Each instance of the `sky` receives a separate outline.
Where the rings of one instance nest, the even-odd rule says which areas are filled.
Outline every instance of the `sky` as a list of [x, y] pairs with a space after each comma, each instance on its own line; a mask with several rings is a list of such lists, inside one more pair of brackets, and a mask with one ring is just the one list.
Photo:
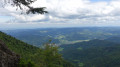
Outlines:
[[66, 27], [83, 27], [102, 26], [120, 26], [120, 0], [38, 0], [34, 3], [30, 5], [36, 7], [46, 7], [46, 10], [50, 13], [42, 15], [38, 14], [32, 15], [34, 14], [25, 15], [27, 14], [21, 14], [22, 11], [18, 9], [16, 12], [16, 7], [14, 7], [9, 4], [7, 4], [3, 9], [2, 5], [4, 5], [3, 1], [1, 0], [0, 3], [0, 29], [15, 29], [32, 28], [40, 28], [59, 27], [57, 28]]

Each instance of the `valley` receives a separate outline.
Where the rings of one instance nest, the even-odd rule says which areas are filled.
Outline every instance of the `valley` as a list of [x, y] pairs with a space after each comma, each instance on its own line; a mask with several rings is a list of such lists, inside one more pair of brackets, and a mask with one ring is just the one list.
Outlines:
[[120, 28], [118, 27], [84, 27], [82, 28], [52, 28], [34, 29], [30, 29], [12, 30], [4, 30], [6, 33], [29, 44], [31, 44], [38, 47], [42, 47], [47, 41], [52, 40], [52, 43], [54, 43], [59, 46], [59, 53], [61, 53], [63, 58], [68, 61], [72, 63], [76, 67], [119, 67], [120, 61], [120, 36]]
[[88, 41], [94, 39], [98, 39], [102, 40], [112, 37], [119, 37], [120, 35], [120, 30], [119, 32], [120, 28], [118, 27], [82, 27], [78, 28], [48, 28], [32, 29], [26, 29], [10, 30], [4, 30], [2, 31], [12, 36], [17, 38], [18, 39], [23, 41], [29, 44], [31, 44], [35, 46], [40, 46], [50, 40], [52, 40], [52, 42], [58, 44], [58, 45], [67, 44], [71, 44], [79, 42]]

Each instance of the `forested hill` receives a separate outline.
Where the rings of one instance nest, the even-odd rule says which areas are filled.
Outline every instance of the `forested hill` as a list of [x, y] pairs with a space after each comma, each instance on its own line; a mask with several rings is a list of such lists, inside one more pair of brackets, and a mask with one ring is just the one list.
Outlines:
[[[53, 47], [50, 45], [45, 46], [44, 49], [39, 48], [28, 44], [16, 39], [16, 38], [10, 36], [5, 34], [6, 33], [0, 32], [0, 40], [2, 40], [8, 47], [10, 49], [16, 53], [17, 54], [21, 56], [21, 59], [19, 64], [17, 64], [21, 67], [74, 67], [72, 64], [64, 60], [61, 56], [57, 51], [57, 47]], [[55, 54], [52, 53], [54, 52]]]
[[39, 46], [40, 46], [50, 39], [54, 42], [52, 43], [56, 43], [60, 45], [65, 44], [70, 44], [84, 41], [88, 41], [94, 39], [107, 39], [111, 37], [116, 37], [120, 36], [120, 27], [79, 27], [77, 28], [47, 28], [31, 29], [25, 29], [9, 30], [3, 30], [3, 31], [12, 36], [16, 38], [32, 45]]
[[120, 43], [120, 36], [114, 36], [116, 37], [111, 37], [104, 40], [110, 41], [116, 43]]
[[[21, 56], [22, 57], [22, 61], [20, 61], [20, 65], [24, 65], [24, 66], [21, 67], [30, 67], [25, 65], [27, 65], [30, 64], [33, 66], [31, 67], [74, 67], [72, 63], [74, 63], [76, 66], [77, 67], [120, 67], [120, 44], [116, 42], [111, 42], [115, 39], [117, 40], [115, 41], [119, 41], [119, 38], [109, 38], [111, 39], [102, 40], [96, 39], [88, 41], [82, 42], [71, 44], [69, 44], [61, 45], [59, 51], [60, 49], [60, 53], [62, 53], [64, 58], [64, 59], [62, 57], [58, 52], [58, 47], [54, 47], [51, 45], [46, 45], [43, 50], [43, 48], [39, 48], [28, 44], [16, 39], [16, 38], [13, 37], [5, 34], [6, 33], [0, 32], [0, 40], [2, 40], [8, 47], [10, 49]], [[65, 59], [69, 61], [72, 62], [71, 63], [64, 60]]]
[[20, 56], [16, 54], [10, 50], [8, 48], [5, 44], [5, 43], [0, 40], [0, 67], [17, 67], [19, 62], [20, 62]]
[[38, 48], [28, 44], [16, 39], [16, 38], [10, 36], [5, 34], [6, 33], [0, 32], [0, 38], [9, 48], [10, 49], [18, 54], [19, 54], [24, 58], [26, 59], [29, 58], [30, 53], [31, 54], [35, 54], [38, 49]]
[[63, 55], [63, 56], [65, 59], [70, 61], [76, 64], [77, 66], [75, 67], [120, 67], [120, 44], [117, 44], [113, 42], [102, 40], [94, 39], [96, 40], [91, 40], [87, 42], [83, 42], [74, 44], [65, 45], [61, 45], [61, 50], [62, 48], [61, 52]]

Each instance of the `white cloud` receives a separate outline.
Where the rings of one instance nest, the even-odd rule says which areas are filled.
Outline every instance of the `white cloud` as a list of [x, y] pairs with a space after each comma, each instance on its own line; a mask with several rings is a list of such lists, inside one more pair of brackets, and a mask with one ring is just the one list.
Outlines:
[[3, 10], [0, 11], [0, 15], [7, 15], [15, 17], [17, 19], [14, 21], [21, 22], [35, 22], [33, 23], [37, 22], [40, 23], [38, 22], [44, 23], [42, 22], [49, 23], [72, 23], [83, 24], [87, 23], [85, 24], [104, 23], [102, 24], [107, 23], [107, 24], [115, 22], [115, 23], [119, 23], [120, 15], [120, 0], [113, 0], [109, 2], [105, 1], [97, 2], [92, 2], [89, 0], [36, 0], [38, 1], [31, 5], [36, 7], [40, 6], [43, 7], [47, 7], [47, 9], [46, 9], [49, 13], [50, 14], [40, 15], [21, 15], [19, 9], [17, 12], [14, 7], [7, 6], [6, 9], [2, 8], [0, 8], [1, 9]]

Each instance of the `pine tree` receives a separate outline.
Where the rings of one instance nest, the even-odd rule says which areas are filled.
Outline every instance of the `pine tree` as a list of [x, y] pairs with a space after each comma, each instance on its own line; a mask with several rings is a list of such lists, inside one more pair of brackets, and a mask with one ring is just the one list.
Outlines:
[[38, 59], [33, 59], [36, 60], [41, 63], [39, 64], [40, 66], [41, 67], [63, 67], [62, 61], [63, 61], [61, 54], [58, 53], [58, 47], [53, 43], [46, 43], [43, 48], [38, 51], [37, 54], [36, 54], [33, 56]]

